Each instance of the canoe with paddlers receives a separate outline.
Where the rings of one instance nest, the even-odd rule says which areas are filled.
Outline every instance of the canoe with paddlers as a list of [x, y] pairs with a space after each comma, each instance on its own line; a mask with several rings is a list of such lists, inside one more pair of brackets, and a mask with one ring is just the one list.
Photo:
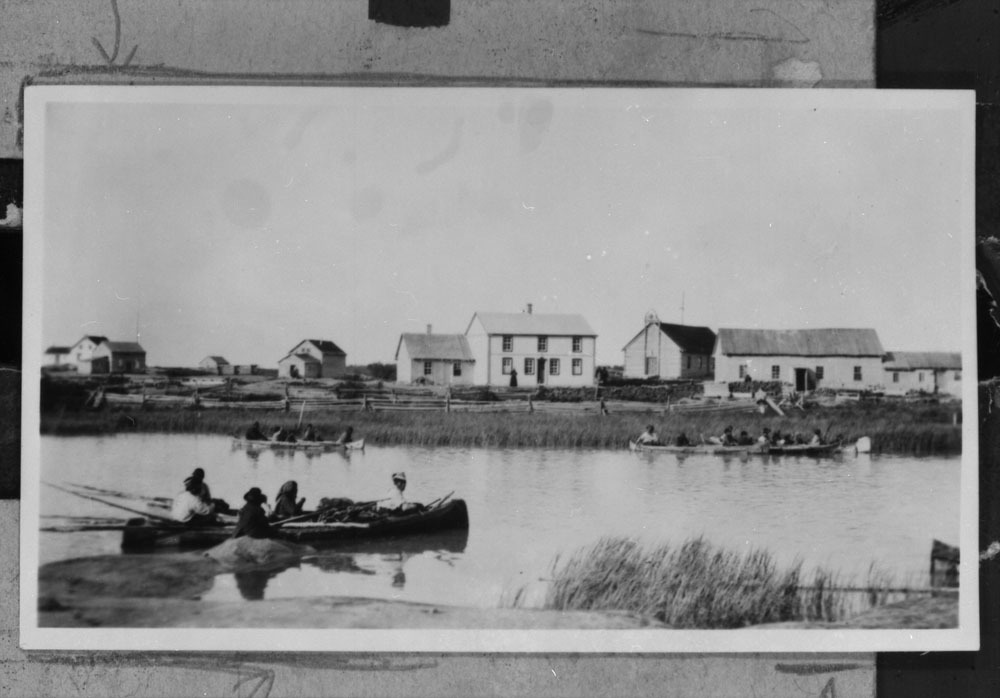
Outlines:
[[266, 449], [281, 450], [319, 450], [332, 451], [340, 449], [349, 451], [354, 450], [365, 450], [365, 440], [361, 439], [348, 442], [332, 441], [300, 441], [290, 442], [282, 441], [250, 440], [242, 438], [233, 438], [233, 447], [251, 450], [262, 450]]
[[[355, 513], [364, 515], [344, 516], [345, 520], [317, 521], [315, 512], [272, 524], [275, 538], [318, 547], [351, 544], [367, 539], [384, 539], [453, 530], [467, 530], [469, 526], [468, 511], [464, 500], [445, 497], [429, 505], [406, 512], [385, 512], [376, 510], [373, 503], [367, 503]], [[195, 549], [212, 547], [231, 537], [235, 529], [233, 524], [195, 527], [146, 518], [130, 519], [123, 529], [122, 548], [129, 551], [167, 548]]]

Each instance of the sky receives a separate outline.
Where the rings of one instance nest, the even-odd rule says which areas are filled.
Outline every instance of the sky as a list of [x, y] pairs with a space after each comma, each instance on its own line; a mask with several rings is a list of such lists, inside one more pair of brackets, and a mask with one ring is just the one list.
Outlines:
[[347, 363], [391, 362], [403, 332], [463, 333], [477, 311], [580, 313], [597, 332], [597, 363], [616, 365], [650, 309], [664, 322], [682, 322], [699, 325], [744, 328], [875, 327], [886, 350], [961, 350], [963, 303], [971, 292], [972, 112], [928, 93], [834, 91], [389, 88], [84, 88], [46, 102], [41, 125], [26, 127], [43, 138], [38, 161], [26, 160], [26, 208], [41, 207], [39, 254], [26, 253], [26, 274], [41, 273], [41, 346], [74, 344], [84, 333], [143, 343], [151, 366], [193, 366], [209, 354], [272, 368], [301, 338], [330, 339], [347, 352]]

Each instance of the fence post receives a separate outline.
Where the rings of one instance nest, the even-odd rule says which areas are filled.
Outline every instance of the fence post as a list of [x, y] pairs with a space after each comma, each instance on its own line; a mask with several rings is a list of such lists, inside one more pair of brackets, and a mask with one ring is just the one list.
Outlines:
[[528, 396], [528, 409], [529, 413], [533, 413], [534, 411], [533, 401], [533, 397], [530, 393]]
[[450, 393], [445, 396], [445, 411], [446, 413], [450, 413], [450, 409], [451, 397]]
[[370, 411], [370, 408], [367, 394], [363, 394], [363, 398], [362, 411], [365, 412]]

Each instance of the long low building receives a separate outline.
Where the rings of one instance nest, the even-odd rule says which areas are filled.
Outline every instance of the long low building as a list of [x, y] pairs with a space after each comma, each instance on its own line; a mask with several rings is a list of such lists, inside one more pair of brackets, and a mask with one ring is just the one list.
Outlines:
[[733, 382], [745, 380], [776, 381], [792, 384], [796, 390], [805, 391], [820, 388], [849, 389], [870, 389], [882, 386], [885, 378], [882, 361], [885, 353], [876, 330], [867, 328], [794, 329], [790, 330], [721, 328], [718, 333], [714, 352], [715, 382]]
[[883, 366], [885, 374], [884, 382], [887, 394], [904, 394], [911, 391], [961, 396], [962, 358], [959, 352], [929, 352], [895, 351], [887, 354]]

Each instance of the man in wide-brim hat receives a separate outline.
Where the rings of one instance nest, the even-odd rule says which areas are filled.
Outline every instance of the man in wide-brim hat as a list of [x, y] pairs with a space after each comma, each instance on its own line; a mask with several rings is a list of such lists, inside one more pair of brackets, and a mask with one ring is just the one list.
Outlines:
[[271, 538], [274, 532], [269, 525], [267, 515], [262, 506], [268, 499], [258, 487], [253, 487], [244, 494], [244, 499], [247, 503], [241, 508], [233, 537], [238, 538], [242, 536], [247, 536], [251, 538]]

